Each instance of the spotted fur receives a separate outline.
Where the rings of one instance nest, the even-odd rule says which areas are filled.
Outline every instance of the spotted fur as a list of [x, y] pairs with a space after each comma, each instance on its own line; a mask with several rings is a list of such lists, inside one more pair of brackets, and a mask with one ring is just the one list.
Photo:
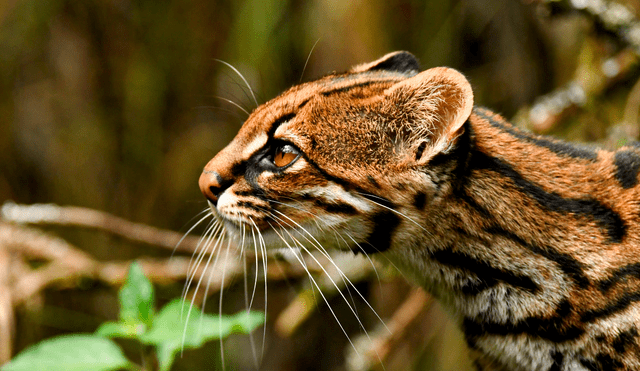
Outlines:
[[[460, 325], [479, 370], [640, 370], [640, 348], [640, 148], [631, 146], [613, 152], [574, 145], [521, 131], [490, 110], [473, 106], [473, 93], [467, 80], [455, 70], [437, 67], [420, 73], [414, 56], [400, 51], [341, 74], [334, 74], [292, 88], [254, 110], [233, 141], [207, 164], [199, 183], [216, 216], [224, 222], [230, 235], [238, 237], [256, 225], [269, 248], [309, 241], [308, 234], [325, 246], [336, 243], [335, 231], [346, 237], [336, 247], [388, 258], [441, 301]], [[294, 147], [297, 158], [286, 166], [276, 167], [272, 156], [285, 145]]]

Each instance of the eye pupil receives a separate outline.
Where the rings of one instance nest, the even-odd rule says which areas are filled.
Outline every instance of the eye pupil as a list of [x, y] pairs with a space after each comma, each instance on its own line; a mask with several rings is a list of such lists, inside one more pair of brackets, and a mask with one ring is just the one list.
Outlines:
[[273, 159], [274, 163], [277, 167], [283, 167], [288, 165], [292, 162], [297, 158], [297, 154], [289, 149], [283, 146], [284, 147], [278, 147], [275, 152]]

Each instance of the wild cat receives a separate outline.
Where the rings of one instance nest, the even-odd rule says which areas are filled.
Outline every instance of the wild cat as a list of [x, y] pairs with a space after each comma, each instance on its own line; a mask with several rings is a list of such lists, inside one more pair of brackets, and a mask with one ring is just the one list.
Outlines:
[[[198, 183], [215, 217], [230, 238], [267, 249], [287, 247], [309, 249], [342, 248], [390, 261], [442, 302], [463, 331], [478, 370], [639, 370], [640, 364], [640, 200], [638, 181], [640, 148], [629, 146], [615, 152], [586, 148], [521, 131], [487, 109], [475, 107], [471, 85], [461, 73], [449, 68], [434, 68], [421, 72], [416, 58], [407, 52], [395, 52], [369, 63], [293, 87], [253, 111], [231, 143], [207, 163]], [[335, 247], [335, 233], [342, 236], [345, 243]]]

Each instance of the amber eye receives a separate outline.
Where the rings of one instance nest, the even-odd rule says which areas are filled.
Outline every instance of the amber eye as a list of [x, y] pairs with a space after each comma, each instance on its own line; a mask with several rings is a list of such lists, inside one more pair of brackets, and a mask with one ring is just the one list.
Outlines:
[[276, 148], [273, 157], [274, 164], [278, 167], [282, 167], [286, 166], [290, 164], [297, 159], [298, 155], [297, 150], [293, 146], [289, 145], [281, 145]]

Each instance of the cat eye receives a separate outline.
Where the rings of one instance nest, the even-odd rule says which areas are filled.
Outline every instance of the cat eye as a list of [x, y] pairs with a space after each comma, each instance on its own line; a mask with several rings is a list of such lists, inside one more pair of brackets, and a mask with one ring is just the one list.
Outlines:
[[284, 167], [292, 163], [297, 159], [299, 154], [297, 150], [293, 146], [287, 144], [276, 146], [273, 157], [273, 163], [278, 167]]

